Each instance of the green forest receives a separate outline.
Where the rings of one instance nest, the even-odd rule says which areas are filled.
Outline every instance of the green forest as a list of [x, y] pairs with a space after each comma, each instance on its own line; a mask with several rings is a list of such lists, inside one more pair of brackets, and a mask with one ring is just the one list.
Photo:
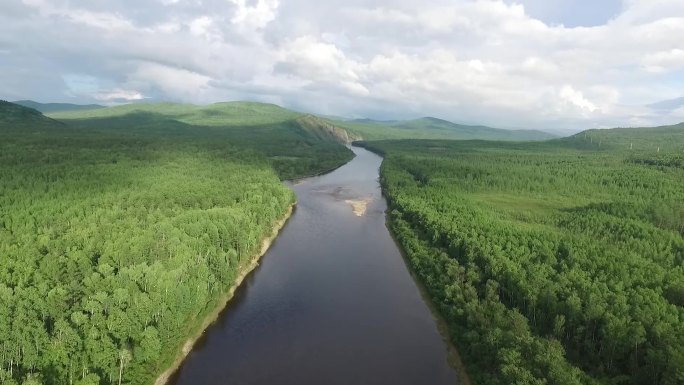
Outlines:
[[122, 111], [98, 110], [101, 116], [89, 116], [92, 110], [53, 120], [32, 109], [0, 101], [0, 384], [150, 384], [174, 360], [183, 343], [218, 305], [246, 263], [261, 249], [262, 240], [272, 232], [274, 224], [285, 216], [296, 197], [280, 180], [319, 173], [344, 164], [354, 154], [331, 137], [316, 134], [317, 125], [302, 126], [296, 113], [256, 104], [220, 105], [172, 116], [156, 105]]
[[313, 125], [311, 117], [275, 105], [251, 102], [226, 102], [203, 106], [172, 103], [134, 104], [98, 109], [54, 112], [48, 116], [83, 131], [103, 133], [107, 135], [118, 134], [153, 139], [161, 137], [181, 141], [201, 142], [210, 147], [228, 143], [237, 148], [251, 149], [266, 157], [282, 179], [290, 179], [325, 172], [342, 165], [353, 157], [353, 153], [339, 144], [346, 144], [345, 139], [330, 134], [326, 122], [318, 118]]
[[547, 132], [535, 130], [510, 130], [477, 125], [470, 125], [458, 124], [445, 120], [432, 117], [425, 117], [420, 119], [393, 121], [380, 121], [367, 119], [351, 120], [334, 119], [334, 124], [345, 129], [351, 133], [362, 137], [367, 140], [404, 139], [434, 139], [467, 140], [479, 139], [484, 140], [515, 141], [522, 141], [545, 140], [557, 137]]
[[[374, 139], [439, 135], [436, 130], [456, 129], [448, 122], [426, 119], [375, 129], [377, 123], [349, 133], [331, 121], [265, 104], [242, 102], [199, 106], [164, 103], [50, 112], [48, 117], [31, 108], [0, 101], [0, 383], [10, 385], [54, 385], [149, 384], [173, 362], [183, 344], [224, 299], [230, 287], [295, 201], [295, 195], [280, 181], [332, 171], [354, 157], [345, 144], [362, 136]], [[384, 157], [380, 181], [389, 203], [388, 225], [446, 323], [474, 384], [514, 384], [675, 385], [684, 383], [684, 125], [654, 128], [589, 130], [567, 138], [535, 142], [460, 141], [436, 139], [357, 142]]]
[[388, 224], [405, 253], [409, 263], [446, 321], [474, 384], [529, 384], [674, 385], [684, 383], [684, 125], [646, 129], [591, 130], [563, 139], [540, 142], [511, 143], [479, 141], [415, 140], [364, 142], [359, 144], [386, 157], [381, 168], [381, 183], [389, 202]]

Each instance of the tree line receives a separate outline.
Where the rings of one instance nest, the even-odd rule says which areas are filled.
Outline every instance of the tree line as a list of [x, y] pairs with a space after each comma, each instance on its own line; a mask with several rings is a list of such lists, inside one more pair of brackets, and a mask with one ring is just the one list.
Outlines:
[[[115, 128], [89, 121], [81, 126], [50, 121], [37, 114], [28, 114], [32, 119], [0, 119], [0, 384], [63, 384], [86, 385], [113, 384], [147, 384], [168, 367], [187, 338], [196, 331], [206, 315], [217, 306], [242, 269], [260, 249], [262, 241], [295, 201], [294, 193], [283, 185], [280, 179], [318, 172], [323, 167], [342, 164], [351, 152], [342, 146], [319, 142], [285, 126], [235, 128], [231, 133], [199, 127], [170, 127], [167, 133], [159, 123], [147, 126], [133, 119]], [[26, 115], [27, 111], [12, 109], [13, 116]], [[288, 155], [286, 162], [273, 156]]]
[[[541, 143], [519, 143], [432, 141], [403, 141], [369, 142], [361, 144], [386, 156], [381, 169], [381, 183], [389, 201], [389, 224], [413, 267], [448, 322], [475, 384], [684, 384], [684, 182], [684, 171], [677, 162], [661, 161], [663, 154], [650, 150], [636, 153], [628, 150], [580, 148], [571, 140]], [[670, 159], [684, 147], [683, 143], [671, 143]]]

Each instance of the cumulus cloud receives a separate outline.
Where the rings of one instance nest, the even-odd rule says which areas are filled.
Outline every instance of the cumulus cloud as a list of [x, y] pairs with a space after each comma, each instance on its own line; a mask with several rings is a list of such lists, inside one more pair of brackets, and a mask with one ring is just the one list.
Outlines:
[[247, 0], [229, 0], [238, 7], [237, 8], [231, 20], [232, 23], [245, 26], [256, 29], [265, 27], [269, 23], [275, 19], [279, 4], [279, 0], [253, 0], [251, 6]]
[[571, 105], [580, 109], [582, 113], [592, 113], [598, 109], [595, 105], [584, 97], [582, 93], [574, 89], [572, 86], [566, 85], [561, 90], [559, 94], [560, 98]]
[[118, 102], [145, 99], [206, 103], [234, 99], [261, 100], [310, 111], [354, 117], [397, 118], [435, 115], [457, 121], [512, 127], [575, 128], [674, 123], [682, 119], [682, 109], [656, 110], [643, 106], [656, 101], [680, 97], [684, 88], [684, 3], [680, 0], [611, 0], [598, 5], [582, 0], [583, 7], [563, 8], [561, 0], [322, 0], [315, 2], [300, 0], [251, 0], [155, 1], [115, 0], [104, 2], [77, 0], [4, 0], [0, 5], [0, 97], [73, 102]]
[[307, 80], [307, 82], [316, 82], [328, 85], [333, 89], [337, 88], [350, 93], [364, 96], [370, 93], [362, 84], [358, 73], [363, 70], [360, 64], [353, 60], [347, 58], [343, 52], [334, 44], [321, 41], [309, 36], [305, 36], [286, 43], [280, 51], [278, 60], [275, 67], [277, 72]]
[[670, 50], [662, 51], [646, 55], [643, 60], [644, 67], [648, 71], [658, 73], [684, 70], [684, 49], [675, 48]]
[[140, 92], [129, 90], [116, 89], [109, 91], [95, 93], [93, 97], [97, 100], [109, 102], [114, 101], [134, 101], [141, 100], [145, 98]]
[[191, 100], [205, 92], [208, 87], [211, 80], [209, 76], [204, 75], [188, 70], [151, 62], [143, 62], [134, 64], [135, 71], [128, 76], [126, 84], [141, 87], [147, 87], [159, 90], [165, 94], [174, 95], [185, 100]]

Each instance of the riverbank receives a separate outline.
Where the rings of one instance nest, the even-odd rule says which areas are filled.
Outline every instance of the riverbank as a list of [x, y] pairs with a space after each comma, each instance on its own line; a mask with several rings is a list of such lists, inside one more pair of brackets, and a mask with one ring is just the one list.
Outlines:
[[[426, 287], [420, 278], [401, 244], [398, 239], [396, 233], [393, 228], [391, 218], [387, 210], [384, 215], [385, 217], [385, 226], [389, 232], [393, 242], [399, 251], [405, 266], [420, 293], [423, 300], [428, 307], [434, 319], [440, 334], [447, 348], [447, 358], [450, 365], [456, 370], [459, 380], [459, 385], [471, 385], [472, 383], [455, 342], [457, 340], [454, 336], [446, 320], [439, 310]], [[351, 206], [353, 211], [356, 216], [360, 217], [364, 216], [370, 203], [373, 201], [370, 197], [365, 199], [347, 200], [344, 201]], [[354, 142], [352, 146], [360, 147], [382, 158], [384, 163], [385, 154], [383, 152], [371, 147], [365, 147], [363, 142]], [[391, 204], [385, 192], [384, 187], [380, 182], [380, 192], [387, 203], [389, 211]], [[381, 174], [378, 179], [381, 181]]]
[[[244, 283], [218, 321], [208, 329], [169, 381], [169, 385], [213, 385], [249, 383], [256, 385], [346, 384], [355, 383], [410, 385], [425, 383], [436, 385], [462, 384], [448, 354], [449, 349], [427, 304], [422, 296], [385, 224], [386, 205], [377, 182], [381, 158], [361, 148], [354, 147], [355, 158], [343, 167], [323, 176], [308, 179], [301, 184], [288, 183], [296, 193], [298, 202], [295, 213], [278, 237], [277, 245], [268, 251], [268, 259]], [[364, 215], [359, 216], [348, 201], [359, 201], [369, 198]]]
[[301, 176], [292, 179], [282, 180], [285, 182], [295, 186], [302, 183], [307, 179], [325, 175], [331, 173], [344, 166], [354, 159], [356, 155], [353, 155], [343, 163], [329, 169], [314, 173]]
[[[436, 322], [439, 332], [447, 346], [449, 364], [456, 370], [459, 380], [459, 385], [472, 385], [472, 382], [468, 374], [467, 369], [462, 359], [459, 351], [455, 343], [456, 339], [453, 334], [446, 320], [437, 307], [430, 294], [427, 288], [423, 283], [415, 270], [406, 252], [399, 241], [395, 232], [392, 227], [392, 221], [390, 217], [386, 215], [386, 225], [393, 240], [400, 252], [406, 267], [419, 290], [424, 301], [430, 310]], [[383, 197], [386, 199], [383, 191]]]
[[159, 375], [153, 385], [166, 385], [171, 376], [176, 372], [208, 327], [218, 320], [219, 316], [229, 303], [233, 297], [235, 292], [245, 279], [259, 264], [260, 259], [264, 256], [271, 246], [292, 215], [296, 204], [295, 202], [287, 210], [284, 216], [274, 224], [273, 229], [271, 234], [263, 240], [259, 253], [255, 254], [245, 266], [240, 271], [236, 279], [222, 299], [219, 300], [219, 305], [205, 318], [200, 327], [183, 345], [172, 365]]
[[[455, 369], [458, 374], [459, 380], [459, 385], [471, 385], [472, 383], [455, 342], [456, 340], [446, 320], [439, 310], [426, 287], [423, 283], [416, 271], [392, 226], [392, 219], [386, 211], [385, 216], [385, 224], [398, 250], [399, 250], [405, 265], [414, 282], [418, 288], [424, 301], [435, 319], [439, 331], [443, 338], [448, 350], [448, 359], [451, 366]], [[362, 142], [356, 142], [354, 145], [365, 149], [383, 158], [383, 163], [385, 155], [382, 151], [369, 147], [364, 146]], [[388, 205], [388, 210], [392, 209], [389, 197], [385, 194], [385, 187], [380, 183], [381, 192]], [[379, 179], [382, 180], [382, 175]]]

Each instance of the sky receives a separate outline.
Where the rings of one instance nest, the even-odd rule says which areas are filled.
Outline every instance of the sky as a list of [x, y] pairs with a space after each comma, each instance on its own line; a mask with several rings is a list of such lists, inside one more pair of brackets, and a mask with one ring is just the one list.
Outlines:
[[131, 102], [175, 101], [202, 104], [233, 100], [250, 100], [274, 103], [297, 110], [353, 118], [397, 119], [434, 116], [462, 123], [475, 123], [507, 128], [573, 129], [670, 124], [684, 121], [684, 101], [667, 108], [647, 107], [654, 102], [684, 97], [684, 0], [217, 0], [1, 0], [0, 5], [0, 98], [8, 100], [30, 99], [45, 102], [117, 104]]

